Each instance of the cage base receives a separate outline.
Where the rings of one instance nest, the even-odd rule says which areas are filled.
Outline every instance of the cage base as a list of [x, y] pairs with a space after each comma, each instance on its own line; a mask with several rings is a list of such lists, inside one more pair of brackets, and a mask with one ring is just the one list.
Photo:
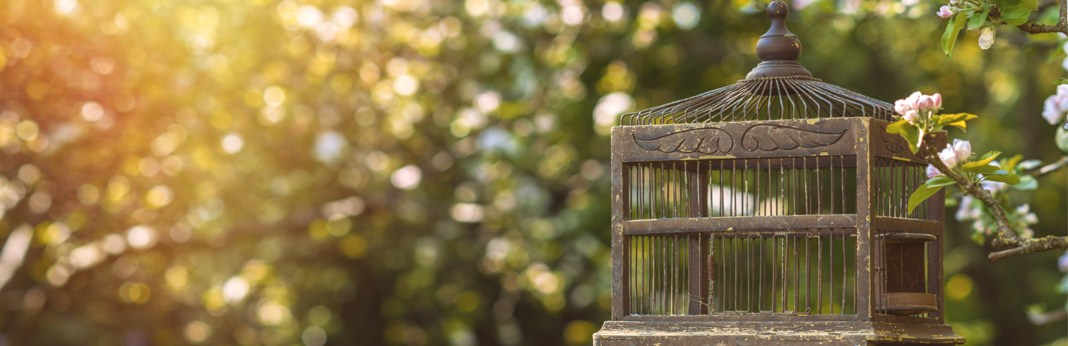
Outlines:
[[646, 345], [769, 345], [776, 344], [803, 345], [955, 345], [964, 343], [964, 339], [953, 332], [950, 326], [938, 323], [899, 323], [856, 321], [771, 322], [658, 322], [606, 321], [601, 330], [593, 335], [593, 344], [601, 346]]

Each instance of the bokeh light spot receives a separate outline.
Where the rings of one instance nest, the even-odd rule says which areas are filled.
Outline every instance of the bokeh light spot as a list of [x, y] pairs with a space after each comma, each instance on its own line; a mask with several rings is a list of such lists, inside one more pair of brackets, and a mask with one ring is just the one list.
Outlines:
[[212, 330], [208, 324], [202, 321], [193, 321], [186, 325], [183, 331], [183, 335], [189, 342], [197, 344], [205, 342], [211, 336]]
[[284, 90], [277, 86], [271, 86], [264, 91], [263, 96], [264, 103], [268, 106], [273, 107], [280, 107], [284, 102], [286, 98], [286, 94]]
[[230, 133], [222, 138], [221, 144], [223, 151], [229, 154], [235, 154], [239, 152], [243, 149], [244, 145], [244, 141], [241, 136], [235, 133]]
[[421, 170], [417, 167], [413, 165], [407, 165], [393, 172], [391, 176], [391, 183], [397, 188], [406, 190], [410, 190], [419, 186], [422, 176]]
[[142, 304], [148, 302], [151, 296], [151, 289], [146, 284], [139, 282], [126, 282], [121, 285], [119, 289], [119, 295], [122, 300], [129, 303]]

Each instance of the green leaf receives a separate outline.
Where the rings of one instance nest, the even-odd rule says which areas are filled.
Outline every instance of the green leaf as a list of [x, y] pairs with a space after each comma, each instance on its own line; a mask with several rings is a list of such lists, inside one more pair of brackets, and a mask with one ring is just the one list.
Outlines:
[[964, 171], [975, 174], [987, 174], [996, 172], [1001, 169], [997, 166], [989, 165], [983, 165], [985, 166], [972, 167], [968, 168], [962, 167]]
[[1036, 0], [1020, 0], [1018, 4], [1023, 7], [1029, 10], [1033, 11], [1037, 9], [1038, 5], [1038, 1]]
[[1000, 155], [1000, 151], [990, 151], [985, 154], [977, 161], [969, 162], [964, 164], [963, 167], [964, 169], [986, 166]]
[[985, 174], [984, 177], [985, 180], [1000, 182], [1005, 183], [1010, 185], [1014, 185], [1020, 182], [1020, 179], [1017, 175], [1001, 170], [993, 173]]
[[1012, 186], [1016, 189], [1021, 190], [1028, 191], [1037, 189], [1038, 185], [1037, 179], [1032, 176], [1028, 175], [1023, 175], [1025, 176], [1020, 176], [1020, 182]]
[[950, 58], [952, 57], [952, 51], [960, 31], [966, 25], [966, 17], [960, 14], [954, 16], [952, 21], [948, 21], [946, 28], [941, 41], [944, 53]]
[[989, 14], [989, 10], [984, 10], [973, 13], [970, 17], [966, 27], [970, 30], [975, 30], [980, 28], [986, 21]]
[[935, 194], [943, 188], [943, 186], [932, 186], [924, 184], [911, 194], [908, 201], [908, 213], [911, 214], [914, 209], [921, 203]]
[[903, 129], [904, 126], [909, 126], [906, 120], [902, 119], [888, 125], [886, 128], [887, 133], [892, 134], [904, 134]]
[[1018, 154], [1009, 158], [1000, 160], [999, 166], [1008, 171], [1014, 171], [1014, 170], [1022, 160], [1023, 156]]
[[917, 153], [922, 140], [923, 135], [923, 131], [914, 126], [903, 126], [901, 135], [907, 142], [912, 153]]
[[1039, 160], [1031, 159], [1033, 160], [1027, 160], [1020, 162], [1017, 166], [1019, 169], [1024, 170], [1028, 170], [1033, 169], [1038, 167], [1043, 163]]
[[973, 120], [978, 118], [978, 116], [974, 114], [968, 113], [955, 113], [951, 114], [943, 114], [938, 116], [937, 125], [949, 125], [956, 122]]
[[928, 186], [935, 187], [946, 186], [955, 184], [957, 182], [947, 176], [943, 175], [940, 175], [930, 178], [923, 184]]
[[1028, 8], [1018, 5], [1013, 6], [1009, 6], [1003, 9], [1002, 14], [1002, 18], [1004, 22], [1008, 25], [1017, 26], [1026, 23], [1029, 17], [1031, 12]]

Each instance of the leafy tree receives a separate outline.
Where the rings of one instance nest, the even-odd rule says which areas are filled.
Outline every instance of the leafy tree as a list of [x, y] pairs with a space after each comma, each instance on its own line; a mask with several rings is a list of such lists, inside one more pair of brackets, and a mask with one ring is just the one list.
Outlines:
[[[756, 2], [522, 1], [143, 1], [0, 1], [0, 253], [0, 330], [8, 344], [220, 344], [584, 344], [608, 315], [611, 276], [609, 271], [608, 132], [620, 113], [685, 97], [739, 80], [756, 62], [751, 46], [767, 25]], [[946, 108], [984, 115], [966, 134], [990, 147], [1056, 162], [1054, 137], [1026, 135], [1050, 130], [1040, 118], [1043, 97], [1052, 93], [1051, 75], [1064, 75], [1044, 57], [1062, 57], [1060, 39], [1004, 32], [994, 45], [1012, 46], [983, 53], [973, 45], [956, 45], [952, 62], [937, 47], [936, 4], [887, 1], [810, 3], [790, 25], [807, 46], [801, 61], [820, 78], [890, 101], [916, 89], [941, 91]], [[1062, 327], [1031, 325], [1020, 305], [1064, 302], [1053, 289], [1060, 276], [1047, 253], [990, 264], [979, 246], [965, 239], [952, 239], [947, 252], [949, 318], [958, 331], [976, 343], [1033, 344], [1062, 337]], [[1054, 171], [1034, 194], [1031, 211], [1044, 222], [1064, 215], [1064, 171]], [[1038, 235], [1063, 231], [1055, 222], [1033, 225]], [[1040, 21], [1051, 7], [1037, 3]]]

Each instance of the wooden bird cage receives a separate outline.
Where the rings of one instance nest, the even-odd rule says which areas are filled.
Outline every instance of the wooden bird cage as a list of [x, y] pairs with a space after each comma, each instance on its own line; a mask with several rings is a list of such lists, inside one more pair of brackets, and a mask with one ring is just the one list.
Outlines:
[[768, 6], [772, 27], [758, 42], [757, 53], [762, 62], [741, 82], [700, 95], [623, 116], [612, 132], [612, 257], [613, 282], [612, 317], [594, 337], [595, 345], [685, 344], [692, 345], [789, 343], [832, 345], [962, 344], [963, 340], [944, 324], [942, 259], [944, 196], [935, 195], [909, 214], [906, 209], [909, 194], [926, 180], [924, 161], [909, 152], [903, 139], [884, 130], [894, 114], [891, 105], [817, 80], [797, 62], [801, 43], [784, 27], [788, 6], [777, 0]]

